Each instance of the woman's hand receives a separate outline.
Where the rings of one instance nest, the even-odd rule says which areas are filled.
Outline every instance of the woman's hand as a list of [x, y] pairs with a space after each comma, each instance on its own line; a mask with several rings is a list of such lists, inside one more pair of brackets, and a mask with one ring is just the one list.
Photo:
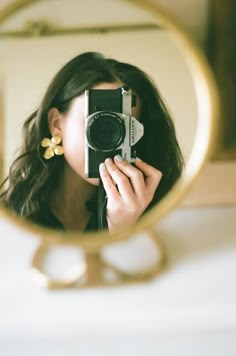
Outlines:
[[114, 157], [114, 160], [108, 157], [105, 162], [100, 164], [100, 174], [107, 196], [107, 218], [109, 231], [113, 232], [126, 225], [131, 225], [135, 223], [152, 200], [157, 187], [162, 177], [162, 173], [150, 165], [137, 158], [135, 161], [135, 166], [131, 165], [128, 161], [122, 159], [120, 155]]

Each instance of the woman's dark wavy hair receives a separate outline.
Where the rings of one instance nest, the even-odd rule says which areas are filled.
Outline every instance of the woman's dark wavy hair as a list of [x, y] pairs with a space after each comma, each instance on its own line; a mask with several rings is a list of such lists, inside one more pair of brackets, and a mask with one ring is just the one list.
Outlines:
[[[141, 70], [135, 66], [105, 57], [98, 53], [88, 52], [77, 56], [67, 63], [56, 75], [49, 86], [39, 108], [27, 118], [23, 126], [23, 133], [24, 141], [19, 155], [14, 161], [10, 168], [9, 175], [2, 184], [2, 191], [0, 198], [4, 205], [16, 213], [24, 217], [32, 217], [46, 204], [51, 193], [56, 184], [64, 163], [64, 156], [58, 156], [54, 159], [46, 160], [42, 158], [42, 150], [40, 143], [43, 138], [51, 136], [48, 123], [48, 112], [50, 108], [55, 107], [62, 113], [66, 113], [69, 109], [73, 99], [82, 94], [88, 89], [101, 82], [113, 82], [119, 80], [133, 90], [141, 100], [141, 115], [140, 120], [144, 126], [144, 135], [136, 146], [137, 156], [158, 169], [164, 174], [148, 209], [162, 199], [180, 176], [183, 165], [183, 158], [176, 137], [174, 125], [159, 93], [151, 79]], [[9, 186], [3, 190], [7, 181]]]

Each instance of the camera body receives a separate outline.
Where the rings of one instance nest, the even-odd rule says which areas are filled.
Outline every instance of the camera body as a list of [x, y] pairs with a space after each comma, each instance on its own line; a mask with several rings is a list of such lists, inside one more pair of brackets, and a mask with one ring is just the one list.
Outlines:
[[90, 89], [85, 91], [85, 176], [89, 178], [99, 178], [99, 165], [107, 158], [119, 154], [125, 159], [132, 163], [135, 159], [135, 150], [134, 146], [140, 139], [144, 133], [143, 125], [135, 118], [131, 116], [132, 106], [135, 106], [135, 97], [128, 88], [122, 87], [117, 89]]

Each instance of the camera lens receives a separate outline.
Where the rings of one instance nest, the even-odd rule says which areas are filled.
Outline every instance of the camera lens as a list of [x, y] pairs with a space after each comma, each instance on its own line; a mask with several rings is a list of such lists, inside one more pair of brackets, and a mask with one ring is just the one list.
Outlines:
[[118, 115], [114, 113], [110, 112], [100, 112], [90, 117], [87, 126], [87, 132], [86, 130], [87, 138], [89, 143], [94, 149], [104, 151], [108, 151], [116, 149], [120, 145], [124, 139], [125, 135], [125, 129], [124, 120]]

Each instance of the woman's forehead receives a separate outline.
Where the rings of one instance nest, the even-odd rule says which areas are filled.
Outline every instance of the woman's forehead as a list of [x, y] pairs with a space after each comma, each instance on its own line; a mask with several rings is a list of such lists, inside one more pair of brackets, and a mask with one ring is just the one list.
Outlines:
[[118, 89], [118, 88], [123, 86], [125, 84], [120, 81], [115, 81], [117, 82], [103, 82], [96, 84], [91, 88], [95, 89]]

